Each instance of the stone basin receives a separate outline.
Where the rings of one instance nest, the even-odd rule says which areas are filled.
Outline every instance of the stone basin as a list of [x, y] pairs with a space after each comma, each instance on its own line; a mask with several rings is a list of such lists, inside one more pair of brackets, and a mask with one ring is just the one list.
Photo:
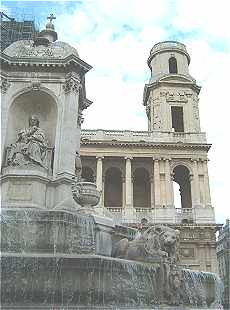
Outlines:
[[74, 200], [83, 207], [93, 207], [97, 205], [99, 203], [101, 194], [100, 191], [97, 190], [97, 187], [95, 183], [89, 182], [78, 182], [74, 184], [72, 188], [73, 196]]

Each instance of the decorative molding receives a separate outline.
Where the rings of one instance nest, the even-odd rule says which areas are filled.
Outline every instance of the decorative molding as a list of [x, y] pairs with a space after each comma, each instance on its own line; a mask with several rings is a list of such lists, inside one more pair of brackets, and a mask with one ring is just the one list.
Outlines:
[[77, 121], [77, 127], [78, 125], [79, 129], [84, 121], [83, 115], [81, 111], [78, 112]]
[[70, 92], [74, 92], [74, 93], [78, 94], [81, 86], [80, 82], [71, 77], [66, 80], [64, 85], [63, 86], [64, 91], [66, 94]]
[[194, 248], [181, 248], [180, 253], [180, 255], [184, 258], [193, 258], [195, 257], [195, 253]]
[[41, 88], [41, 82], [39, 81], [35, 81], [31, 83], [30, 88], [31, 90], [35, 91], [39, 91]]
[[103, 160], [104, 158], [104, 156], [96, 156], [96, 159], [99, 160]]
[[126, 160], [132, 160], [134, 158], [131, 156], [127, 156], [123, 158]]
[[161, 91], [160, 94], [161, 97], [165, 97], [166, 98], [166, 102], [181, 102], [185, 103], [188, 102], [188, 97], [189, 99], [192, 95], [192, 93], [190, 93], [183, 91], [180, 92], [176, 91]]
[[6, 93], [8, 89], [11, 85], [11, 84], [8, 80], [7, 78], [3, 77], [1, 77], [1, 91], [4, 95]]

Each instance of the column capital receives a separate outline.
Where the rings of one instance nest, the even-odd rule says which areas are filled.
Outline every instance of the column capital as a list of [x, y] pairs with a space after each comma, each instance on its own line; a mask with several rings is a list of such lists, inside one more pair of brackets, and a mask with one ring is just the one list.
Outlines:
[[169, 162], [173, 159], [171, 158], [164, 158], [164, 161]]
[[134, 158], [131, 156], [127, 156], [123, 158], [126, 160], [132, 160]]
[[96, 159], [100, 160], [104, 159], [104, 156], [96, 156]]
[[159, 157], [152, 157], [153, 161], [157, 161], [156, 162], [160, 161], [161, 158]]
[[154, 182], [154, 175], [151, 175], [149, 178], [149, 182], [152, 183]]

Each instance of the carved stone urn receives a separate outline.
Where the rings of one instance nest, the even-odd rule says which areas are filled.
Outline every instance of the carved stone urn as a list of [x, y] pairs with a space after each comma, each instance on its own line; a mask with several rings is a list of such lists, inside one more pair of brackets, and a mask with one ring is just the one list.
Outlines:
[[101, 192], [97, 190], [96, 184], [95, 183], [87, 182], [77, 182], [72, 185], [72, 191], [74, 200], [80, 205], [85, 208], [91, 208], [97, 205], [99, 202], [101, 194]]

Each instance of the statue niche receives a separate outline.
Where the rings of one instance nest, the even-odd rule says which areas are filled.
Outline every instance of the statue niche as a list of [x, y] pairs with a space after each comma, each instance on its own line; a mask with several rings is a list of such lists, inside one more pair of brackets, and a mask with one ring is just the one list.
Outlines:
[[20, 130], [18, 134], [18, 140], [13, 144], [11, 144], [10, 149], [8, 154], [7, 163], [8, 166], [22, 166], [37, 165], [46, 169], [47, 142], [45, 134], [43, 130], [39, 126], [39, 120], [37, 116], [33, 115], [29, 117], [29, 127]]

